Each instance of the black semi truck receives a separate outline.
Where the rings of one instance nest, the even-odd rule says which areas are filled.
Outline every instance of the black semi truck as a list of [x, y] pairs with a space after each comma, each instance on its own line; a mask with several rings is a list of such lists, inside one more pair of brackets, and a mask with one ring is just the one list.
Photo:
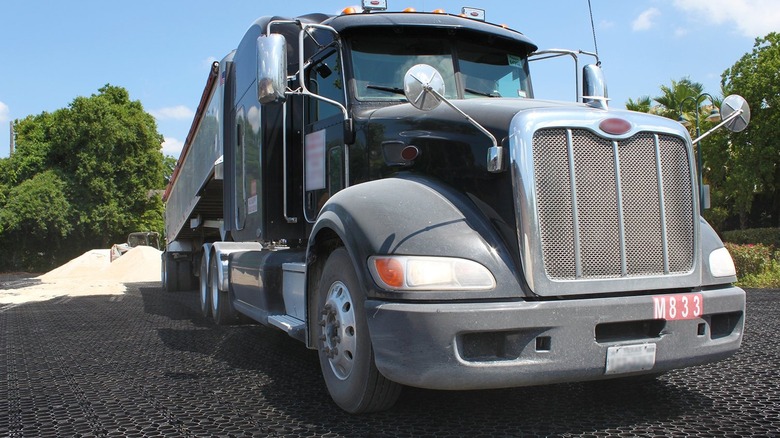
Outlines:
[[162, 261], [162, 283], [168, 291], [199, 289], [202, 312], [222, 325], [248, 319], [280, 329], [318, 352], [327, 389], [339, 407], [354, 414], [392, 407], [403, 385], [446, 390], [481, 389], [651, 375], [726, 358], [741, 346], [746, 293], [737, 287], [733, 262], [717, 235], [702, 217], [692, 141], [684, 126], [667, 118], [608, 108], [603, 75], [597, 63], [581, 66], [577, 102], [535, 100], [528, 59], [550, 53], [571, 55], [578, 64], [586, 52], [541, 52], [523, 33], [483, 21], [484, 12], [464, 7], [461, 14], [386, 11], [382, 1], [366, 0], [363, 11], [348, 10], [337, 16], [314, 14], [294, 18], [264, 17], [253, 23], [235, 50], [214, 64], [178, 164], [166, 194], [166, 246]]

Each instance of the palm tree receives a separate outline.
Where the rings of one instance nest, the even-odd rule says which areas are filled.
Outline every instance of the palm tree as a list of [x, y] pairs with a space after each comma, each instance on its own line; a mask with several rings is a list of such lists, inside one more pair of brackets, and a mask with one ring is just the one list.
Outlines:
[[676, 120], [678, 118], [681, 105], [684, 101], [683, 110], [685, 114], [692, 113], [695, 109], [695, 98], [703, 92], [703, 84], [691, 81], [687, 76], [679, 81], [671, 80], [671, 86], [661, 85], [660, 87], [663, 94], [652, 99], [659, 105], [655, 112], [665, 117], [671, 118]]
[[626, 104], [626, 109], [640, 112], [647, 113], [651, 112], [651, 107], [652, 101], [649, 96], [641, 96], [635, 102], [633, 99], [629, 98]]

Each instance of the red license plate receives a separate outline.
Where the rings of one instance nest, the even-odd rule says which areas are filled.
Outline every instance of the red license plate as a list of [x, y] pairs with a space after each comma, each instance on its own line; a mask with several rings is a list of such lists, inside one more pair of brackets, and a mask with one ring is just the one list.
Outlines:
[[654, 309], [653, 308], [654, 319], [675, 320], [681, 320], [699, 318], [703, 313], [704, 308], [703, 297], [701, 293], [692, 293], [690, 294], [683, 294], [656, 296], [653, 297], [653, 301]]

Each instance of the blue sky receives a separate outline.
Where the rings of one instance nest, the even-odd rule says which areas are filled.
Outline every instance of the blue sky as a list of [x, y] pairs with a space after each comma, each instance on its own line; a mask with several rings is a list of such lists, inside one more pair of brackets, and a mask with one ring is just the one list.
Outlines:
[[[357, 0], [331, 0], [311, 2], [229, 0], [222, 3], [197, 0], [137, 0], [130, 2], [97, 1], [14, 0], [3, 3], [0, 36], [0, 158], [9, 156], [10, 121], [46, 111], [51, 112], [69, 105], [76, 96], [90, 96], [107, 83], [127, 88], [132, 99], [141, 101], [145, 109], [156, 117], [159, 131], [165, 138], [164, 153], [177, 156], [187, 134], [212, 61], [221, 58], [237, 45], [248, 26], [259, 16], [276, 15], [292, 17], [313, 12], [336, 14]], [[780, 1], [770, 0], [591, 0], [599, 50], [613, 107], [623, 107], [628, 98], [658, 95], [660, 86], [685, 77], [702, 83], [710, 94], [720, 95], [720, 74], [752, 49], [755, 38], [780, 29]], [[594, 49], [587, 0], [464, 0], [388, 0], [391, 11], [411, 7], [423, 12], [439, 8], [458, 14], [462, 5], [485, 8], [487, 21], [505, 24], [528, 35], [540, 48]], [[574, 99], [573, 66], [553, 60], [546, 66], [531, 66], [537, 98]]]

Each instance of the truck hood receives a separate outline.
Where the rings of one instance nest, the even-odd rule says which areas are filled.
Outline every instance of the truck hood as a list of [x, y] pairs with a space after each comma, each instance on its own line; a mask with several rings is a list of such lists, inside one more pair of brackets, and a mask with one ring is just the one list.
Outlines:
[[[399, 128], [398, 136], [407, 137], [411, 134], [432, 135], [438, 133], [446, 137], [448, 133], [458, 132], [457, 136], [461, 137], [471, 130], [483, 137], [485, 142], [490, 143], [489, 139], [482, 134], [458, 113], [444, 103], [429, 112], [420, 111], [408, 103], [370, 110], [357, 114], [357, 118], [366, 120], [369, 126], [378, 123], [383, 125], [385, 139], [393, 138], [392, 126]], [[495, 135], [499, 142], [507, 136], [511, 120], [519, 112], [551, 108], [558, 108], [577, 111], [601, 111], [579, 103], [513, 98], [475, 98], [477, 99], [459, 100], [452, 101], [457, 107]]]

